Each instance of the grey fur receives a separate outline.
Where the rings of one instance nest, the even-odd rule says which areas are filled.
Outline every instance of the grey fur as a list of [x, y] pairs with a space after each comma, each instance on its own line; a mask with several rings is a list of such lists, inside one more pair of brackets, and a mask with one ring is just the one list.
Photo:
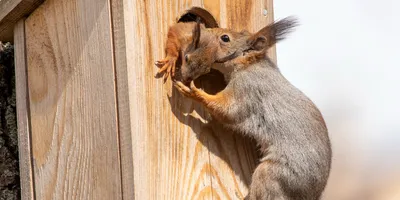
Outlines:
[[[207, 95], [196, 93], [192, 97], [201, 101], [215, 119], [219, 121], [225, 126], [243, 134], [253, 138], [257, 141], [263, 156], [253, 175], [249, 194], [245, 199], [254, 200], [315, 200], [319, 199], [326, 185], [329, 175], [331, 163], [331, 148], [326, 125], [320, 112], [310, 99], [288, 81], [266, 55], [266, 51], [278, 41], [282, 40], [297, 23], [294, 18], [286, 18], [267, 26], [254, 34], [243, 32], [239, 33], [226, 29], [200, 30], [206, 34], [217, 35], [213, 37], [208, 37], [206, 41], [200, 37], [200, 47], [193, 51], [198, 55], [192, 56], [194, 60], [204, 60], [207, 55], [216, 55], [214, 59], [218, 62], [218, 58], [233, 58], [221, 64], [217, 64], [213, 66], [223, 72], [228, 83], [225, 89], [213, 97], [207, 97]], [[207, 66], [194, 64], [185, 72], [188, 76], [201, 74]], [[180, 88], [184, 84], [178, 84], [182, 93], [190, 96], [197, 88]], [[218, 42], [220, 36], [225, 34], [230, 36], [231, 42]], [[233, 51], [236, 58], [231, 57]]]
[[[233, 91], [232, 101], [226, 111], [226, 116], [230, 122], [223, 125], [256, 139], [261, 148], [263, 157], [260, 162], [273, 163], [260, 172], [256, 171], [253, 177], [252, 187], [256, 185], [265, 185], [265, 192], [250, 194], [249, 199], [275, 199], [281, 195], [283, 199], [294, 199], [314, 200], [319, 198], [326, 184], [329, 174], [331, 162], [331, 149], [326, 126], [320, 112], [312, 102], [299, 90], [287, 81], [276, 67], [267, 58], [244, 68], [232, 72], [226, 91]], [[259, 174], [265, 172], [265, 170], [269, 171], [265, 177]], [[270, 185], [277, 185], [269, 192]], [[262, 183], [253, 183], [260, 180]], [[260, 176], [265, 178], [257, 180]], [[260, 190], [252, 188], [255, 192]]]

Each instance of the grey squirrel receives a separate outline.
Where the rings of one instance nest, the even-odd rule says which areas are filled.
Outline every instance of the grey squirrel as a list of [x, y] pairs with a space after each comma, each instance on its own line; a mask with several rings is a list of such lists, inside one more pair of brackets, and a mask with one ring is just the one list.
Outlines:
[[[177, 80], [174, 85], [182, 94], [199, 102], [205, 107], [214, 118], [226, 127], [250, 137], [256, 140], [262, 153], [260, 163], [253, 173], [249, 193], [245, 199], [252, 200], [316, 200], [320, 198], [328, 180], [331, 163], [331, 147], [326, 125], [320, 111], [309, 98], [293, 85], [282, 75], [277, 67], [268, 57], [266, 53], [269, 48], [282, 39], [298, 24], [294, 18], [286, 18], [269, 25], [253, 34], [246, 31], [238, 32], [222, 28], [204, 29], [198, 24], [193, 28], [192, 48], [182, 52], [186, 63], [181, 70], [186, 74], [181, 81]], [[209, 70], [213, 64], [208, 63], [217, 63], [228, 78], [227, 87], [215, 95], [209, 94], [197, 88], [192, 80]], [[197, 60], [207, 60], [207, 66], [198, 64]]]

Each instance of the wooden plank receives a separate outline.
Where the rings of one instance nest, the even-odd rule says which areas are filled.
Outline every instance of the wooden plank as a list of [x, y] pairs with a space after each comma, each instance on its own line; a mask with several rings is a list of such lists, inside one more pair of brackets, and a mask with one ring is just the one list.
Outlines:
[[[263, 6], [262, 8], [266, 10], [267, 14], [266, 19], [267, 23], [273, 23], [274, 19], [274, 13], [273, 0], [265, 0], [264, 8]], [[270, 58], [271, 58], [273, 62], [277, 64], [277, 60], [276, 45], [275, 45], [269, 50], [268, 54]], [[260, 27], [264, 26], [262, 21], [261, 24], [259, 24]], [[264, 15], [264, 11], [262, 11], [263, 13]]]
[[16, 91], [18, 137], [19, 157], [20, 180], [21, 190], [21, 199], [34, 199], [33, 180], [32, 168], [31, 155], [32, 155], [31, 148], [30, 121], [29, 101], [27, 79], [26, 53], [25, 42], [25, 20], [21, 19], [16, 25], [14, 29], [14, 46], [15, 52], [14, 56], [15, 60], [15, 69]]
[[[132, 189], [128, 195], [124, 186], [124, 198], [129, 199], [193, 199], [240, 199], [246, 195], [252, 174], [257, 162], [257, 154], [254, 143], [236, 133], [231, 133], [217, 126], [208, 127], [204, 125], [206, 113], [200, 105], [181, 96], [172, 86], [169, 80], [164, 86], [162, 80], [153, 78], [157, 70], [153, 61], [163, 58], [165, 41], [168, 28], [175, 20], [178, 14], [192, 6], [202, 6], [209, 10], [217, 19], [223, 27], [238, 21], [246, 21], [233, 27], [239, 29], [247, 28], [253, 32], [272, 21], [272, 11], [267, 16], [263, 16], [262, 8], [272, 5], [272, 1], [256, 0], [247, 1], [235, 0], [187, 0], [179, 1], [167, 0], [163, 1], [123, 0], [123, 6], [113, 8], [113, 19], [115, 51], [115, 58], [123, 62], [116, 62], [117, 82], [124, 84], [117, 88], [118, 96], [129, 102], [129, 109], [125, 106], [119, 105], [119, 116], [129, 117], [131, 122], [124, 121], [126, 127], [130, 122], [131, 140], [131, 144], [126, 143], [131, 149], [121, 150], [122, 163], [133, 162], [133, 173], [129, 171], [127, 183], [133, 182], [129, 175], [134, 177]], [[123, 178], [126, 171], [122, 170]]]
[[108, 0], [47, 0], [26, 19], [27, 59], [29, 94], [31, 117], [32, 147], [35, 183], [36, 199], [121, 199], [121, 176], [119, 156], [118, 134], [115, 86], [115, 75], [114, 71], [110, 5]]
[[13, 31], [14, 26], [20, 19], [29, 14], [43, 2], [45, 0], [0, 0], [0, 41], [12, 41], [13, 35], [12, 31]]
[[131, 128], [129, 99], [128, 74], [128, 69], [126, 55], [126, 48], [124, 20], [124, 8], [123, 1], [119, 0], [111, 0], [113, 38], [114, 50], [114, 59], [117, 84], [118, 123], [120, 148], [122, 189], [123, 199], [134, 199], [134, 180], [133, 171], [132, 142], [132, 135], [133, 133]]

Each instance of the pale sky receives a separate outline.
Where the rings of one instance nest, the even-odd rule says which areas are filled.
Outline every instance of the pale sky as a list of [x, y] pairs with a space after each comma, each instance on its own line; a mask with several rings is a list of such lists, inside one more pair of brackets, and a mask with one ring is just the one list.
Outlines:
[[288, 38], [277, 46], [278, 66], [286, 77], [312, 99], [322, 111], [328, 126], [334, 149], [334, 168], [345, 162], [354, 163], [348, 165], [356, 167], [365, 174], [374, 174], [382, 178], [381, 170], [389, 176], [395, 173], [400, 174], [400, 55], [400, 1], [390, 0], [339, 0], [333, 1], [311, 0], [276, 0], [274, 4], [275, 19], [280, 19], [290, 15], [297, 16], [301, 24]]

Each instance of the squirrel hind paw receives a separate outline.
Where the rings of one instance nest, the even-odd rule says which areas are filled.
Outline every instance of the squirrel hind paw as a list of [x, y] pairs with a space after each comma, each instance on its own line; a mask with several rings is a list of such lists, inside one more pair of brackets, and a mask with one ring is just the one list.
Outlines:
[[169, 58], [160, 61], [157, 61], [155, 62], [156, 66], [160, 68], [157, 73], [156, 78], [164, 77], [164, 82], [171, 76], [173, 79], [175, 75], [176, 65], [176, 59], [167, 59]]
[[167, 76], [169, 75], [169, 73], [171, 66], [169, 63], [170, 62], [162, 63], [160, 61], [156, 61], [159, 62], [155, 64], [160, 68], [157, 73], [156, 77], [161, 77], [162, 75]]
[[155, 65], [159, 68], [163, 67], [167, 62], [168, 64], [168, 60], [159, 60], [161, 61], [157, 61], [156, 60]]

